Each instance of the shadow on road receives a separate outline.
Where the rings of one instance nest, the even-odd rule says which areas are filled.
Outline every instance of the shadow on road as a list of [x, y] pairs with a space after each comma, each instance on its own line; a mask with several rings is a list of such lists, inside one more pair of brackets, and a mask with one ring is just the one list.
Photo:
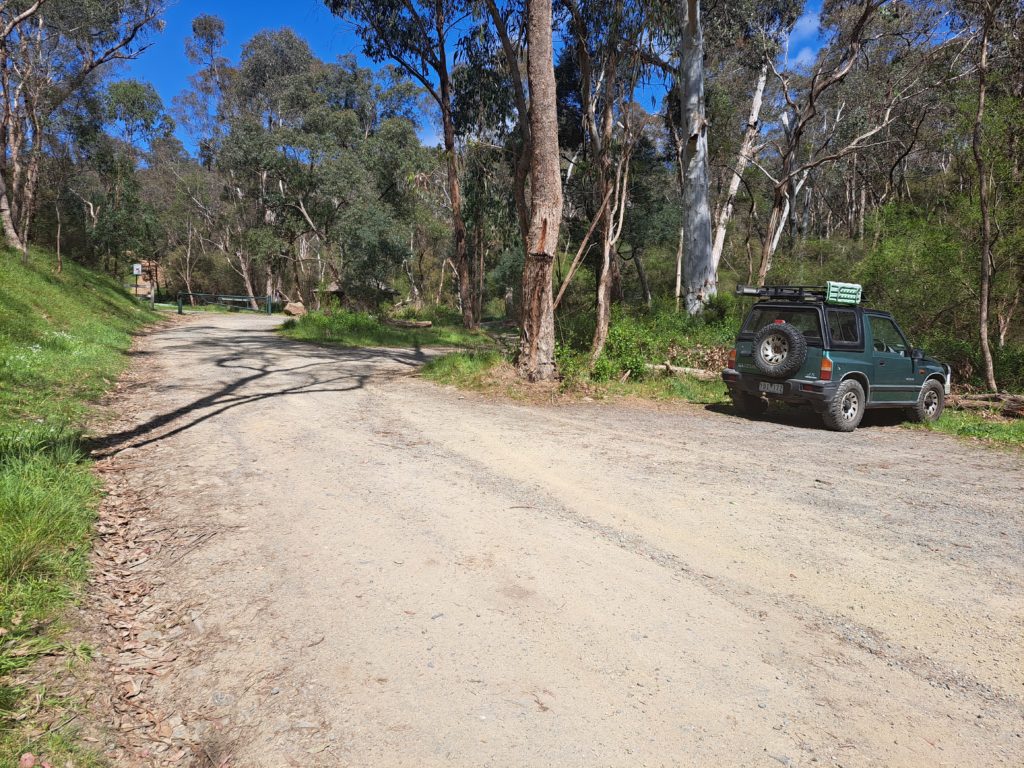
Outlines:
[[[749, 420], [769, 424], [825, 431], [829, 431], [825, 426], [820, 415], [805, 407], [774, 405], [763, 415]], [[904, 409], [896, 408], [894, 409], [881, 409], [867, 410], [858, 430], [897, 426], [907, 421]], [[747, 418], [739, 415], [731, 404], [717, 403], [706, 405], [704, 410], [741, 419]]]
[[[184, 405], [156, 415], [132, 428], [95, 437], [85, 444], [96, 458], [109, 457], [128, 447], [140, 447], [173, 436], [237, 407], [285, 396], [329, 392], [342, 393], [362, 389], [370, 380], [391, 378], [422, 366], [429, 358], [422, 350], [327, 347], [285, 340], [264, 329], [240, 328], [230, 329], [204, 324], [196, 324], [177, 331], [181, 339], [179, 343], [164, 344], [159, 351], [141, 350], [130, 353], [132, 357], [143, 359], [158, 355], [187, 359], [190, 368], [209, 369], [209, 382], [214, 388]], [[171, 379], [166, 386], [177, 387]], [[199, 387], [208, 388], [205, 380]]]

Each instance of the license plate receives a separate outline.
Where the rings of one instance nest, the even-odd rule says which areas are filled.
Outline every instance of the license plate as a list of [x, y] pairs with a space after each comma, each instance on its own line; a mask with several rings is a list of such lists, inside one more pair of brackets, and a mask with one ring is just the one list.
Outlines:
[[780, 395], [784, 394], [784, 384], [780, 383], [764, 382], [759, 382], [759, 391], [766, 393]]

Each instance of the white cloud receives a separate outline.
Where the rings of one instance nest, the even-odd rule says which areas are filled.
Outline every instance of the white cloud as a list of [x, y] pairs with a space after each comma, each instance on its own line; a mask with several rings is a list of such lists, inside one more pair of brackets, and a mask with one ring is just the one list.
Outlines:
[[800, 68], [809, 67], [813, 65], [816, 59], [817, 54], [814, 50], [808, 47], [803, 47], [798, 53], [791, 63], [793, 68]]

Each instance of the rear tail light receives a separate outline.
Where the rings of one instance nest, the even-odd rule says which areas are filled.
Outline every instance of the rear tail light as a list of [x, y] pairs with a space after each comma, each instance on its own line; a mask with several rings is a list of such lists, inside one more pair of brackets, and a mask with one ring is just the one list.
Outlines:
[[735, 370], [737, 357], [737, 352], [734, 347], [729, 353], [728, 358], [728, 368]]
[[828, 356], [823, 356], [821, 360], [820, 373], [819, 378], [823, 381], [831, 381], [833, 372], [833, 362]]

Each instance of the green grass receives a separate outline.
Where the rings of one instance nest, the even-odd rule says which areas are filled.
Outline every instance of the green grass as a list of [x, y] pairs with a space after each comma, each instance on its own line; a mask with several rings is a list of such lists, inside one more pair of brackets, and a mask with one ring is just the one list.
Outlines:
[[313, 312], [296, 319], [291, 319], [282, 326], [281, 333], [291, 339], [302, 341], [334, 344], [352, 347], [385, 347], [416, 348], [428, 346], [443, 346], [481, 348], [493, 346], [493, 342], [484, 334], [466, 329], [457, 325], [435, 325], [429, 328], [401, 328], [389, 325], [369, 313], [353, 312], [335, 309], [329, 312]]
[[[16, 728], [13, 718], [24, 704], [24, 692], [11, 683], [11, 674], [60, 647], [60, 615], [86, 576], [93, 520], [101, 491], [82, 448], [81, 430], [90, 403], [110, 387], [124, 366], [132, 331], [156, 316], [131, 298], [115, 281], [68, 262], [62, 275], [54, 274], [50, 255], [34, 251], [27, 266], [18, 253], [0, 249], [0, 766], [16, 764], [18, 755], [27, 745], [24, 724]], [[56, 746], [68, 736], [63, 732], [46, 738]]]
[[708, 405], [732, 403], [726, 388], [721, 380], [703, 381], [690, 376], [668, 376], [659, 374], [639, 381], [609, 382], [606, 386], [606, 391], [611, 395], [627, 396], [660, 401], [678, 401]]
[[961, 437], [978, 439], [994, 444], [1024, 447], [1024, 419], [1004, 419], [993, 414], [988, 417], [976, 411], [946, 409], [938, 421], [931, 424], [914, 426]]
[[[568, 397], [587, 396], [600, 399], [607, 397], [631, 397], [661, 401], [678, 401], [702, 404], [721, 404], [730, 402], [726, 388], [721, 381], [703, 381], [687, 376], [682, 377], [653, 374], [638, 380], [628, 379], [624, 382], [592, 379], [576, 370], [571, 376], [564, 374], [559, 387], [560, 394]], [[530, 399], [529, 385], [518, 381], [510, 372], [504, 377], [494, 375], [496, 369], [507, 365], [503, 356], [494, 351], [472, 351], [453, 353], [436, 358], [427, 363], [422, 370], [423, 377], [436, 383], [480, 391], [491, 391], [517, 399]]]
[[453, 353], [436, 358], [428, 362], [421, 371], [424, 378], [439, 383], [448, 384], [467, 389], [479, 389], [484, 386], [486, 375], [504, 359], [498, 352], [490, 350], [486, 351]]

